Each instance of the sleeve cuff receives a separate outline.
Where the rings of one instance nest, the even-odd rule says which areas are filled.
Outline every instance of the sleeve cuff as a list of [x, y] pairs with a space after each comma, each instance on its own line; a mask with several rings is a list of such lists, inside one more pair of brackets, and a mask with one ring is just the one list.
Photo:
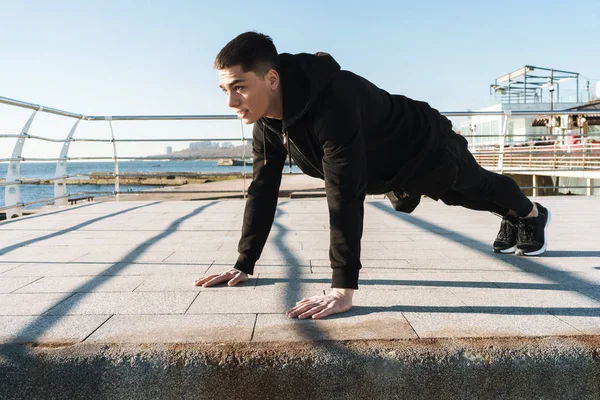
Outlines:
[[235, 269], [239, 270], [249, 275], [253, 275], [254, 269], [254, 268], [256, 261], [251, 260], [251, 259], [246, 256], [242, 255], [241, 254], [238, 258], [237, 262], [235, 263], [234, 268]]
[[358, 289], [359, 269], [343, 268], [333, 268], [332, 284], [331, 288], [345, 288]]

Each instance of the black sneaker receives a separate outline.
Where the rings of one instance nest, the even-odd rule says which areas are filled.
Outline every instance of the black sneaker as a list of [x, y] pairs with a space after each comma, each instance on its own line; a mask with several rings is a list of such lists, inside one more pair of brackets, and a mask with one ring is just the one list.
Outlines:
[[513, 217], [507, 216], [502, 219], [501, 225], [496, 239], [493, 244], [493, 248], [494, 252], [507, 254], [510, 253], [514, 253], [517, 247], [518, 224], [519, 222], [517, 217]]
[[536, 203], [538, 210], [538, 216], [530, 218], [520, 219], [518, 229], [518, 240], [516, 254], [520, 255], [531, 256], [539, 255], [545, 252], [547, 247], [546, 229], [549, 224], [551, 216], [549, 210], [537, 203]]

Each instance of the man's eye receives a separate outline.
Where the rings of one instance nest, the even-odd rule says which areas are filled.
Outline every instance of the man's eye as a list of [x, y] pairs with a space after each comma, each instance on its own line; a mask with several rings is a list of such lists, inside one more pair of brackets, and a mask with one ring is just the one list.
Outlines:
[[244, 88], [241, 86], [235, 86], [234, 89], [237, 93], [238, 92]]

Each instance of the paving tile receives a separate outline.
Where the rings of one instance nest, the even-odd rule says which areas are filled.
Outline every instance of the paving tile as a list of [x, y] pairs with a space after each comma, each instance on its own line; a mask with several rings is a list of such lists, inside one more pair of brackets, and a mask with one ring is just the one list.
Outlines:
[[[522, 315], [478, 313], [470, 312], [404, 312], [405, 316], [420, 338], [450, 338], [473, 337], [511, 337], [532, 336], [577, 335], [582, 334], [568, 324], [549, 314], [535, 315]], [[510, 313], [510, 309], [505, 312]]]
[[285, 272], [274, 272], [267, 270], [257, 274], [257, 287], [267, 289], [279, 284], [287, 284], [292, 281], [304, 284], [328, 284], [331, 280], [331, 274], [329, 273], [322, 274], [312, 273], [310, 269], [302, 268], [303, 269], [298, 268], [296, 269], [291, 269]]
[[63, 301], [69, 297], [69, 294], [59, 293], [44, 293], [42, 294], [0, 294], [0, 316], [12, 316], [19, 315], [23, 316], [40, 315]]
[[35, 317], [29, 316], [0, 316], [0, 343], [43, 343], [64, 344], [80, 342], [90, 335], [97, 328], [107, 320], [109, 316], [103, 315], [96, 315], [92, 316], [39, 316]]
[[[372, 268], [385, 269], [387, 268], [392, 269], [415, 269], [407, 260], [403, 259], [392, 259], [378, 260], [368, 259], [362, 258], [361, 263], [364, 271]], [[325, 267], [331, 269], [331, 264], [329, 259], [311, 259], [310, 263], [312, 267]]]
[[69, 262], [84, 256], [88, 252], [71, 247], [65, 249], [61, 247], [55, 247], [37, 248], [33, 252], [31, 248], [23, 247], [11, 251], [0, 253], [0, 262], [11, 263], [42, 262]]
[[0, 275], [17, 267], [21, 265], [20, 263], [0, 263]]
[[415, 339], [417, 335], [401, 313], [397, 312], [390, 312], [374, 313], [366, 315], [358, 315], [352, 311], [319, 320], [290, 318], [280, 314], [258, 314], [252, 342], [266, 342], [275, 341], [279, 342], [296, 341], [345, 340], [368, 340]]
[[477, 259], [458, 259], [440, 258], [438, 259], [407, 259], [411, 266], [411, 267], [422, 271], [429, 270], [436, 270], [459, 271], [463, 270], [482, 271], [516, 271], [518, 268], [501, 259], [489, 259], [485, 260]]
[[385, 311], [408, 312], [408, 311], [417, 312], [423, 310], [432, 312], [438, 310], [444, 310], [450, 307], [455, 308], [459, 307], [469, 309], [461, 300], [452, 294], [449, 290], [442, 288], [416, 288], [397, 290], [387, 290], [377, 289], [361, 288], [354, 293], [353, 302], [354, 306], [360, 308], [361, 312]]
[[97, 251], [89, 252], [73, 260], [75, 262], [82, 263], [86, 262], [101, 263], [132, 262], [161, 262], [168, 258], [174, 252], [170, 250], [162, 251], [150, 251], [143, 250], [136, 252], [118, 252], [114, 253], [109, 251], [105, 252], [101, 252]]
[[506, 271], [498, 272], [494, 271], [490, 272], [484, 271], [480, 271], [476, 273], [485, 280], [490, 282], [500, 288], [527, 289], [545, 289], [549, 290], [556, 289], [564, 290], [568, 287], [559, 280], [553, 279], [549, 276], [545, 276], [538, 274], [528, 272], [514, 271]]
[[279, 290], [229, 291], [226, 293], [223, 291], [211, 291], [205, 290], [201, 291], [186, 314], [200, 314], [223, 313], [236, 314], [279, 313], [283, 313], [288, 309], [294, 306], [296, 302], [305, 297], [325, 294], [322, 290], [314, 290], [304, 291], [300, 289], [298, 290]]
[[526, 313], [530, 310], [541, 310], [559, 308], [600, 308], [600, 302], [578, 292], [565, 290], [510, 289], [450, 288], [451, 291], [466, 304], [474, 308], [480, 308], [509, 307], [524, 313]]
[[41, 278], [42, 277], [0, 277], [0, 293], [10, 293], [19, 289]]
[[183, 314], [188, 308], [196, 296], [196, 293], [190, 292], [134, 292], [130, 293], [79, 293], [74, 295], [64, 302], [48, 311], [45, 315], [85, 315], [94, 314], [98, 315], [113, 314], [136, 314], [140, 315], [149, 314]]
[[[284, 274], [291, 273], [292, 270], [294, 274], [305, 274], [311, 272], [311, 268], [307, 266], [299, 266], [295, 264], [286, 265], [281, 262], [273, 262], [273, 264], [267, 264], [263, 263], [257, 263], [254, 269], [254, 275], [259, 273], [280, 274]], [[221, 273], [230, 269], [233, 268], [234, 263], [226, 264], [215, 262], [208, 270], [205, 274], [214, 274]]]
[[511, 264], [523, 271], [549, 273], [555, 271], [562, 272], [585, 271], [592, 271], [600, 269], [600, 257], [580, 257], [554, 256], [550, 250], [549, 254], [545, 254], [539, 257], [512, 257], [508, 260]]
[[81, 263], [41, 263], [31, 263], [23, 264], [2, 274], [2, 277], [10, 276], [19, 277], [23, 276], [24, 277], [31, 276], [35, 277], [44, 276], [85, 276], [101, 274], [110, 268], [114, 264], [94, 263], [85, 264]]
[[562, 314], [552, 313], [560, 320], [576, 329], [583, 334], [588, 335], [600, 335], [600, 308], [595, 310], [574, 310], [569, 313], [560, 313]]
[[375, 289], [390, 289], [395, 290], [415, 288], [438, 288], [461, 287], [479, 287], [484, 288], [488, 287], [497, 288], [495, 285], [483, 279], [473, 272], [447, 272], [443, 271], [437, 272], [432, 271], [424, 272], [414, 272], [402, 270], [391, 271], [388, 273], [375, 273], [365, 270], [361, 275], [360, 281], [364, 285], [366, 284]]
[[166, 275], [154, 275], [146, 278], [142, 285], [135, 289], [136, 292], [167, 292], [171, 291], [180, 292], [184, 291], [193, 292], [198, 292], [202, 290], [253, 290], [256, 283], [256, 278], [251, 276], [248, 281], [240, 283], [234, 287], [229, 287], [225, 284], [222, 284], [205, 288], [194, 286], [195, 280], [208, 274], [204, 274], [194, 273], [195, 274], [186, 273], [188, 274]]
[[193, 315], [115, 315], [106, 323], [85, 341], [88, 342], [111, 343], [197, 343], [214, 342], [218, 343], [227, 342], [249, 342], [253, 331], [256, 316], [252, 314], [225, 315], [221, 314]]
[[178, 275], [185, 274], [183, 275], [195, 274], [204, 275], [211, 264], [204, 264], [200, 263], [196, 264], [174, 263], [130, 263], [124, 262], [122, 263], [118, 263], [111, 267], [105, 270], [102, 274], [107, 275], [126, 275], [130, 276], [143, 275]]
[[71, 293], [80, 292], [131, 292], [143, 282], [146, 277], [112, 276], [98, 276], [60, 277], [45, 277], [17, 290], [15, 293], [56, 293], [67, 292]]

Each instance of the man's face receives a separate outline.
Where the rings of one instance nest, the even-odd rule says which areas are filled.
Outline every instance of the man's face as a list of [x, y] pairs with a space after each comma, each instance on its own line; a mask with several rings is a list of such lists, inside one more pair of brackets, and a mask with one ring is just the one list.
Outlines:
[[265, 115], [270, 106], [271, 96], [272, 91], [268, 83], [267, 74], [262, 78], [253, 72], [243, 72], [241, 66], [234, 66], [232, 67], [218, 70], [219, 81], [219, 85], [228, 98], [228, 106], [235, 110], [238, 116], [245, 124], [249, 124], [253, 123]]

